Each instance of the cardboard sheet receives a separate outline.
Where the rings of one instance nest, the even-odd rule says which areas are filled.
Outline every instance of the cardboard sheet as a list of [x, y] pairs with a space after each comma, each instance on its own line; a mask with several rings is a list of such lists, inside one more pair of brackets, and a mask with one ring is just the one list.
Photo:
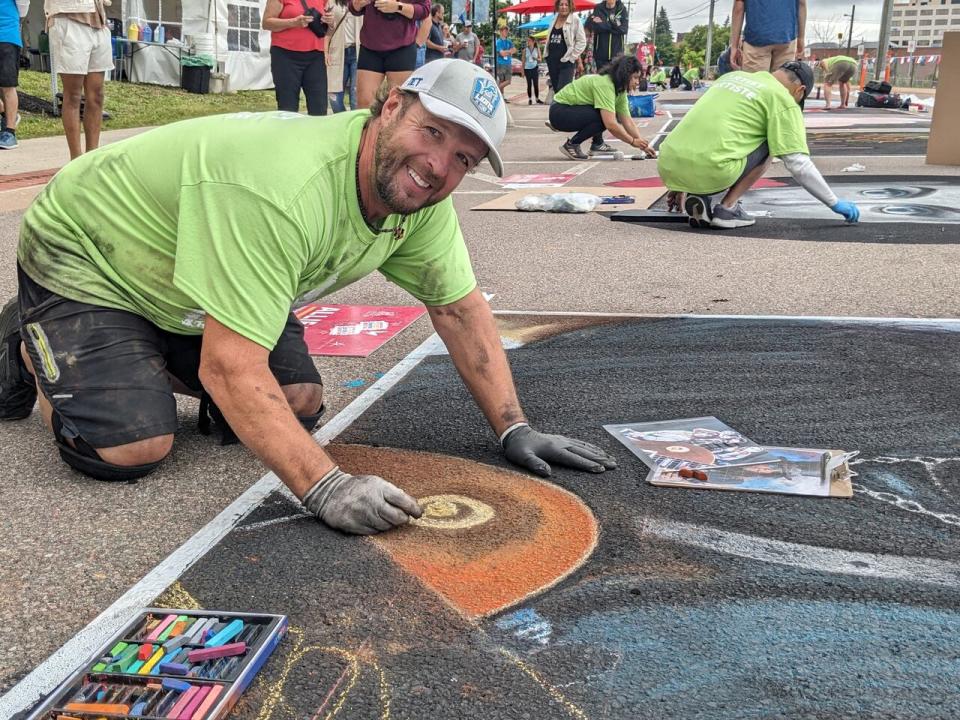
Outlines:
[[473, 208], [473, 210], [480, 210], [517, 211], [515, 204], [520, 198], [530, 194], [547, 195], [559, 192], [571, 192], [586, 193], [602, 196], [628, 195], [634, 197], [635, 202], [629, 204], [601, 205], [593, 212], [613, 212], [625, 210], [640, 210], [647, 209], [657, 201], [666, 191], [664, 187], [648, 188], [616, 188], [607, 186], [595, 187], [579, 187], [565, 186], [561, 188], [528, 188], [515, 190]]
[[934, 108], [926, 160], [927, 164], [940, 165], [960, 165], [960, 135], [956, 132], [960, 121], [960, 32], [946, 32], [943, 36], [942, 55], [936, 101]]

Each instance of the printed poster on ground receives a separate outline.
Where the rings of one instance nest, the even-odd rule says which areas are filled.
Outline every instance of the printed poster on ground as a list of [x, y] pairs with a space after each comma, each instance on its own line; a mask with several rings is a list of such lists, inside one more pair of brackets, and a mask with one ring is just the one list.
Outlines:
[[305, 328], [304, 337], [310, 354], [320, 356], [367, 357], [401, 332], [426, 312], [423, 306], [376, 306], [328, 305], [313, 303], [295, 309], [295, 314]]

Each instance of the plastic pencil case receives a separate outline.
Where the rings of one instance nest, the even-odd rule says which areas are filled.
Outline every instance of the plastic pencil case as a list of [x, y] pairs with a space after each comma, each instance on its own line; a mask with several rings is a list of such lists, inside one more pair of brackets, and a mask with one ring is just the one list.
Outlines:
[[62, 684], [29, 716], [28, 720], [98, 720], [102, 718], [138, 718], [142, 720], [217, 720], [229, 712], [286, 633], [288, 626], [286, 615], [147, 608]]

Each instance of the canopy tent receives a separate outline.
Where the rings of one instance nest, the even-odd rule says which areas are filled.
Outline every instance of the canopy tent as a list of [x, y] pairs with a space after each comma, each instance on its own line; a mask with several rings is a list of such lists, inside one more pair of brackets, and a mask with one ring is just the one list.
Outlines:
[[518, 26], [518, 29], [525, 30], [541, 30], [549, 27], [554, 21], [556, 17], [556, 14], [551, 14], [540, 19], [527, 22]]
[[[518, 4], [500, 9], [498, 13], [534, 14], [554, 12], [554, 0], [525, 0]], [[592, 10], [596, 3], [591, 0], [573, 0], [574, 11]]]

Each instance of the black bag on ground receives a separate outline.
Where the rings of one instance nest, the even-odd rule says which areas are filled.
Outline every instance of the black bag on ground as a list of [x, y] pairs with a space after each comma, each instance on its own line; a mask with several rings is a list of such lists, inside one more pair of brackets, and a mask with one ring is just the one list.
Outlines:
[[303, 8], [303, 14], [312, 17], [311, 21], [307, 26], [317, 37], [322, 38], [327, 34], [328, 26], [321, 18], [321, 14], [317, 9], [309, 7], [305, 0], [300, 0]]
[[865, 86], [865, 90], [874, 93], [888, 95], [892, 92], [892, 86], [890, 83], [881, 81], [868, 81]]
[[899, 94], [891, 94], [875, 92], [866, 89], [858, 94], [857, 107], [873, 108], [900, 109], [909, 106], [909, 102], [904, 103]]

